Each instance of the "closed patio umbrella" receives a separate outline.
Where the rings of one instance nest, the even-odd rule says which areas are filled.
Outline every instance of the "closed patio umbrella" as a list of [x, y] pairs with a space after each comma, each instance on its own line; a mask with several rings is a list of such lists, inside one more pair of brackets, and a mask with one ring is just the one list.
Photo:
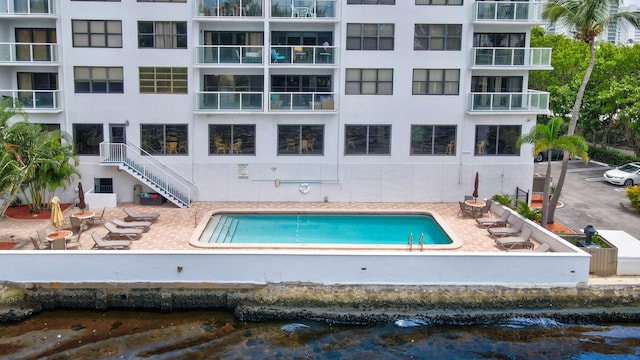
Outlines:
[[475, 175], [474, 186], [474, 190], [472, 195], [474, 198], [474, 200], [476, 200], [478, 196], [479, 177], [479, 175], [477, 171]]
[[58, 229], [61, 228], [63, 219], [63, 215], [60, 206], [58, 197], [54, 196], [51, 200], [51, 215], [50, 219], [53, 226]]
[[83, 210], [87, 207], [86, 206], [84, 195], [83, 187], [81, 182], [79, 182], [78, 187], [78, 196], [79, 200], [78, 207], [82, 210]]

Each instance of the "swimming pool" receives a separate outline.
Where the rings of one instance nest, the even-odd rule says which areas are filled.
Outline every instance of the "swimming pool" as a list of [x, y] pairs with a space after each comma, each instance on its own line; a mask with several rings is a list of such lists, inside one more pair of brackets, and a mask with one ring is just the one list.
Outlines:
[[365, 248], [399, 250], [448, 249], [460, 247], [459, 242], [454, 240], [432, 213], [394, 213], [382, 212], [350, 213], [316, 212], [297, 213], [275, 212], [212, 212], [204, 217], [190, 244], [198, 247], [221, 248], [308, 248], [331, 249], [361, 249]]

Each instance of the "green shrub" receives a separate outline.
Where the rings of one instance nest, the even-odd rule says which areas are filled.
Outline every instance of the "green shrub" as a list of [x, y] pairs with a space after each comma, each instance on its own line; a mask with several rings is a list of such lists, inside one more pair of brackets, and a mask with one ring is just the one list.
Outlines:
[[533, 221], [541, 221], [542, 215], [541, 209], [533, 208], [530, 207], [527, 202], [521, 201], [517, 201], [516, 209], [515, 210], [523, 217]]
[[636, 211], [640, 211], [640, 185], [635, 185], [637, 186], [631, 186], [626, 188], [626, 194], [627, 198], [631, 201], [631, 205]]
[[590, 159], [593, 160], [603, 162], [613, 166], [619, 166], [627, 163], [636, 161], [640, 161], [640, 158], [635, 157], [630, 155], [623, 154], [613, 150], [609, 150], [604, 148], [590, 146], [588, 152]]
[[495, 202], [513, 209], [515, 201], [514, 198], [506, 194], [494, 194], [491, 199]]

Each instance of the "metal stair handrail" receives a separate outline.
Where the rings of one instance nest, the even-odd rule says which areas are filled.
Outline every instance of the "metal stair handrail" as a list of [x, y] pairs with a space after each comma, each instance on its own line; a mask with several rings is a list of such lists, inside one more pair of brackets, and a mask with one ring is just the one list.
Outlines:
[[185, 205], [189, 207], [191, 200], [191, 187], [176, 178], [181, 177], [169, 170], [156, 159], [145, 151], [133, 145], [122, 143], [116, 143], [102, 142], [100, 145], [100, 161], [104, 163], [121, 163], [126, 165], [141, 175], [151, 184], [177, 199]]

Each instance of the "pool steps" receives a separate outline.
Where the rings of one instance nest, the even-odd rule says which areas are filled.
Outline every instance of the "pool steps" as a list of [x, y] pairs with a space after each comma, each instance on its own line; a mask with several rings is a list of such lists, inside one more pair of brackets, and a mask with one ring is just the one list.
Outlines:
[[231, 217], [225, 216], [215, 216], [211, 218], [215, 221], [215, 226], [210, 234], [211, 235], [203, 233], [203, 237], [206, 238], [208, 237], [210, 243], [230, 243], [238, 224], [238, 220]]

